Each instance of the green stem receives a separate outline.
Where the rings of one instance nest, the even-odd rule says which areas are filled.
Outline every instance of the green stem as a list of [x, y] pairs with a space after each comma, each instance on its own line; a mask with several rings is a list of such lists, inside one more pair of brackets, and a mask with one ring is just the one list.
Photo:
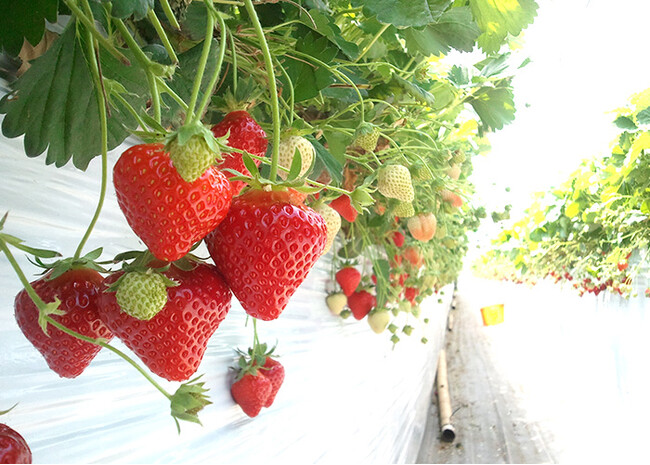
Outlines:
[[147, 79], [152, 99], [153, 118], [154, 118], [156, 122], [161, 123], [161, 100], [156, 78], [151, 72], [147, 71]]
[[174, 64], [178, 64], [178, 59], [176, 55], [173, 47], [170, 42], [168, 37], [163, 28], [153, 9], [150, 9], [147, 14], [149, 20], [155, 28], [158, 35], [169, 55], [173, 63]]
[[97, 30], [94, 25], [94, 21], [88, 18], [73, 0], [64, 0], [65, 3], [74, 15], [88, 30], [97, 41], [112, 55], [125, 65], [130, 66], [131, 64], [127, 57], [117, 50], [113, 44], [112, 44], [103, 36]]
[[156, 77], [157, 84], [158, 88], [161, 93], [163, 92], [168, 94], [171, 98], [179, 104], [184, 111], [187, 111], [188, 107], [187, 103], [173, 90], [171, 89], [162, 77]]
[[213, 74], [202, 100], [196, 113], [194, 120], [195, 123], [199, 123], [203, 114], [205, 111], [209, 103], [216, 86], [225, 55], [227, 39], [227, 34], [228, 30], [220, 12], [214, 10], [214, 13], [217, 17], [221, 31], [220, 49], [219, 53]]
[[245, 7], [250, 17], [257, 35], [262, 53], [264, 58], [269, 85], [269, 92], [271, 99], [271, 113], [273, 125], [272, 151], [269, 177], [271, 181], [276, 181], [279, 155], [281, 121], [280, 119], [279, 104], [277, 92], [276, 80], [273, 65], [273, 60], [265, 37], [264, 32], [251, 0], [245, 0]]
[[15, 258], [9, 249], [5, 241], [0, 236], [0, 250], [4, 253], [26, 291], [29, 296], [40, 311], [46, 308], [46, 303], [38, 296], [15, 259]]
[[380, 37], [390, 26], [390, 24], [385, 24], [378, 32], [373, 38], [370, 43], [366, 46], [353, 63], [357, 63], [370, 49], [376, 42]]
[[160, 3], [164, 12], [165, 16], [169, 22], [175, 29], [180, 30], [181, 28], [176, 17], [175, 17], [173, 12], [168, 1], [169, 0], [160, 0]]
[[230, 30], [230, 37], [231, 53], [232, 57], [231, 59], [233, 68], [232, 73], [233, 77], [232, 90], [234, 96], [236, 97], [237, 93], [237, 82], [238, 78], [237, 67], [237, 57], [234, 36]]
[[287, 80], [288, 86], [290, 92], [289, 107], [289, 126], [291, 127], [293, 123], [294, 118], [295, 98], [294, 89], [292, 81], [285, 69], [280, 62], [276, 58], [276, 62], [286, 80]]
[[97, 222], [102, 210], [106, 195], [107, 188], [108, 168], [108, 129], [106, 101], [102, 86], [102, 77], [99, 68], [98, 58], [95, 54], [95, 42], [90, 31], [86, 30], [87, 38], [86, 36], [87, 57], [94, 83], [100, 119], [101, 135], [101, 177], [100, 194], [94, 214], [88, 227], [74, 254], [74, 259], [78, 259], [81, 255], [83, 248], [87, 242]]
[[185, 123], [188, 124], [194, 120], [194, 112], [200, 90], [203, 77], [209, 56], [212, 40], [215, 21], [214, 20], [214, 15], [209, 11], [209, 6], [205, 5], [208, 9], [207, 16], [206, 32], [202, 52], [196, 73], [191, 97], [186, 116]]

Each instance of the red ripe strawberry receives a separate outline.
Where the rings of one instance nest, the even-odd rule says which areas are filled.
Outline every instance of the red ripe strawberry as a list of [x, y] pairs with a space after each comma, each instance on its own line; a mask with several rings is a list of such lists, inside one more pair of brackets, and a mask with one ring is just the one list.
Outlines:
[[257, 376], [250, 373], [245, 373], [242, 378], [234, 382], [231, 387], [231, 394], [236, 403], [241, 407], [245, 414], [250, 417], [254, 417], [258, 415], [262, 408], [266, 406], [267, 401], [273, 390], [273, 386], [271, 380], [258, 372]]
[[[231, 293], [215, 267], [208, 264], [197, 264], [192, 270], [184, 271], [173, 266], [163, 274], [178, 283], [178, 286], [167, 288], [168, 300], [162, 310], [149, 320], [140, 320], [129, 315], [121, 310], [114, 293], [110, 292], [103, 293], [99, 301], [99, 313], [106, 324], [143, 362], [152, 372], [170, 381], [185, 381], [196, 372], [204, 354], [208, 341], [230, 309]], [[118, 279], [122, 273], [118, 272], [108, 277], [105, 281], [106, 288]]]
[[226, 219], [206, 239], [208, 251], [226, 281], [246, 312], [253, 317], [268, 321], [276, 319], [285, 308], [290, 298], [304, 280], [324, 249], [327, 235], [325, 220], [312, 209], [292, 200], [291, 191], [277, 191], [249, 190], [234, 199]]
[[376, 297], [367, 291], [364, 290], [355, 292], [348, 297], [348, 305], [355, 319], [360, 320], [364, 318], [376, 305]]
[[349, 297], [357, 288], [361, 280], [361, 273], [355, 268], [350, 266], [343, 268], [336, 273], [335, 278], [342, 290], [345, 295]]
[[[265, 132], [251, 116], [247, 111], [240, 110], [228, 113], [223, 120], [212, 127], [213, 134], [218, 138], [226, 135], [230, 130], [230, 134], [227, 143], [228, 146], [245, 151], [253, 155], [261, 157], [265, 155], [267, 149], [268, 143]], [[243, 162], [241, 153], [232, 152], [230, 153], [222, 153], [223, 160], [219, 165], [220, 170], [226, 168], [235, 170], [249, 177], [250, 173], [246, 168]], [[238, 195], [242, 188], [247, 184], [242, 181], [231, 181], [233, 195]], [[227, 172], [223, 172], [229, 179], [235, 175]], [[252, 159], [258, 167], [261, 162], [260, 160]]]
[[184, 256], [196, 242], [201, 240], [222, 221], [228, 210], [232, 196], [230, 185], [224, 174], [212, 166], [196, 180], [190, 183], [183, 180], [173, 166], [168, 154], [164, 152], [162, 144], [141, 144], [130, 148], [121, 155], [114, 168], [113, 177], [118, 203], [134, 233], [138, 236], [158, 259], [166, 261], [174, 261]]
[[416, 247], [410, 246], [405, 249], [403, 253], [403, 257], [413, 266], [417, 268], [421, 267], [424, 263], [424, 258], [420, 252]]
[[25, 439], [17, 432], [5, 424], [0, 424], [0, 464], [32, 464], [32, 453]]
[[351, 205], [351, 200], [349, 196], [343, 193], [342, 195], [333, 200], [329, 204], [329, 206], [338, 212], [343, 218], [349, 222], [353, 222], [356, 220], [358, 213], [356, 209]]
[[419, 289], [412, 287], [406, 287], [404, 293], [405, 297], [411, 304], [415, 304], [415, 300], [417, 296], [419, 293]]
[[260, 373], [271, 381], [272, 389], [265, 403], [264, 407], [270, 407], [272, 404], [284, 380], [285, 372], [283, 365], [270, 357], [267, 357], [263, 368], [258, 371]]
[[[35, 291], [45, 303], [54, 302], [57, 297], [61, 301], [59, 308], [67, 313], [63, 315], [49, 315], [55, 320], [69, 329], [88, 337], [109, 340], [114, 336], [100, 318], [97, 307], [103, 277], [96, 271], [85, 268], [70, 270], [51, 280], [46, 279], [50, 274], [31, 283]], [[39, 311], [24, 289], [16, 295], [14, 306], [16, 321], [25, 336], [44, 357], [49, 367], [63, 378], [74, 378], [80, 375], [91, 362], [102, 347], [82, 341], [59, 330], [51, 325], [47, 325], [48, 335], [43, 332], [38, 322]]]
[[403, 246], [405, 241], [405, 237], [401, 232], [397, 231], [394, 231], [392, 235], [392, 239], [395, 245], [399, 248]]

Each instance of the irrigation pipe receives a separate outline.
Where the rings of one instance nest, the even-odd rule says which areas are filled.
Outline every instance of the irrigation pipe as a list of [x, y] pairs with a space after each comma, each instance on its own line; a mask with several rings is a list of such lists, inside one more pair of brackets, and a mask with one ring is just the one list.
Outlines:
[[456, 434], [453, 426], [451, 423], [451, 418], [452, 412], [448, 384], [446, 357], [446, 353], [444, 349], [442, 349], [439, 354], [437, 373], [437, 384], [438, 402], [440, 422], [441, 440], [447, 442], [453, 442]]

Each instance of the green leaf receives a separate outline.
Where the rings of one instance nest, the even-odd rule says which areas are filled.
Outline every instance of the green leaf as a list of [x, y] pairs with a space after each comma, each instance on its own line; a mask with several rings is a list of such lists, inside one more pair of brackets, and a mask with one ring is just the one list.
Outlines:
[[614, 120], [614, 124], [618, 127], [622, 129], [630, 130], [634, 130], [638, 128], [632, 118], [625, 116], [619, 116]]
[[342, 182], [343, 165], [317, 140], [312, 135], [308, 135], [304, 137], [311, 142], [315, 150], [316, 158], [322, 162], [325, 168], [333, 180], [338, 183]]
[[469, 102], [472, 106], [480, 118], [484, 126], [489, 130], [493, 130], [502, 129], [506, 123], [507, 125], [514, 120], [515, 112], [513, 94], [511, 90], [507, 88], [497, 88], [485, 87], [480, 90]]
[[[37, 157], [47, 150], [46, 163], [61, 167], [71, 159], [78, 169], [85, 170], [91, 159], [101, 153], [101, 135], [98, 105], [92, 78], [86, 62], [81, 43], [77, 41], [75, 23], [71, 22], [61, 37], [57, 39], [45, 55], [35, 60], [27, 72], [17, 81], [14, 93], [5, 96], [0, 102], [0, 113], [6, 114], [2, 124], [2, 131], [5, 136], [11, 138], [25, 135], [24, 147], [27, 157]], [[102, 68], [106, 77], [120, 82], [130, 92], [125, 97], [137, 110], [143, 108], [147, 98], [146, 83], [142, 70], [136, 66], [126, 67], [106, 52], [102, 57]], [[128, 128], [136, 128], [136, 122], [121, 105], [117, 104], [112, 109], [108, 122], [108, 140], [109, 150], [119, 145], [129, 134]]]
[[245, 166], [250, 173], [253, 178], [258, 178], [260, 177], [260, 173], [258, 168], [251, 157], [246, 153], [242, 153], [242, 160]]
[[480, 33], [468, 7], [457, 7], [443, 13], [436, 22], [427, 26], [423, 29], [409, 28], [402, 33], [406, 41], [409, 51], [416, 51], [426, 56], [433, 55], [447, 54], [453, 48], [462, 51], [471, 52]]
[[509, 67], [508, 60], [510, 57], [510, 53], [506, 53], [493, 57], [489, 57], [474, 65], [477, 69], [481, 70], [481, 76], [489, 78], [489, 77], [493, 77], [503, 72]]
[[433, 95], [418, 85], [401, 77], [394, 73], [393, 80], [405, 91], [414, 98], [431, 107], [435, 106], [435, 99]]
[[463, 86], [469, 84], [470, 80], [469, 72], [467, 68], [454, 65], [451, 69], [448, 74], [448, 78], [451, 82], [457, 86]]
[[111, 15], [117, 18], [125, 19], [133, 15], [136, 20], [140, 20], [146, 16], [149, 9], [154, 8], [154, 0], [111, 0], [112, 7], [111, 10]]
[[288, 175], [287, 176], [287, 180], [291, 181], [296, 179], [299, 175], [302, 167], [302, 159], [299, 148], [296, 148], [292, 160]]
[[537, 3], [533, 0], [469, 0], [472, 13], [482, 33], [478, 38], [478, 45], [487, 53], [493, 53], [498, 51], [508, 35], [516, 36], [520, 34], [522, 30], [532, 23], [537, 14]]
[[637, 113], [636, 117], [638, 124], [640, 124], [645, 125], [650, 124], [650, 107], [648, 107], [638, 113]]
[[356, 7], [363, 6], [366, 16], [376, 16], [378, 21], [400, 27], [423, 26], [435, 22], [447, 8], [451, 4], [452, 0], [352, 0], [351, 4]]
[[23, 45], [25, 38], [31, 45], [37, 45], [43, 37], [45, 28], [45, 20], [55, 24], [57, 19], [58, 5], [58, 0], [31, 0], [29, 1], [8, 1], [2, 2], [0, 17], [0, 50], [3, 50], [13, 56], [18, 56]]
[[[289, 54], [284, 57], [283, 64], [293, 86], [295, 102], [303, 101], [317, 96], [321, 90], [326, 88], [336, 81], [329, 69], [312, 62], [307, 62], [302, 56], [296, 60]], [[310, 31], [305, 35], [300, 37], [296, 45], [296, 50], [319, 60], [324, 63], [330, 63], [338, 53], [338, 49], [325, 37]], [[288, 88], [289, 84], [283, 74], [280, 78], [284, 89]]]
[[316, 25], [316, 31], [326, 37], [332, 42], [337, 45], [342, 52], [350, 58], [358, 56], [359, 52], [359, 48], [357, 44], [348, 41], [344, 38], [340, 29], [333, 19], [331, 15], [327, 15], [317, 10], [310, 10], [311, 21], [305, 12], [301, 10], [301, 20], [304, 25], [314, 30], [314, 22]]

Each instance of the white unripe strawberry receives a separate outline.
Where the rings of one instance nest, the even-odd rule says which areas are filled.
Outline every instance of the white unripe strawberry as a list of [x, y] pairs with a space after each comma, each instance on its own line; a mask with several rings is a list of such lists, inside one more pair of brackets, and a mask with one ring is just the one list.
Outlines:
[[453, 180], [458, 180], [461, 174], [461, 168], [459, 164], [454, 164], [449, 168], [448, 168], [446, 172], [449, 177]]
[[341, 217], [337, 211], [325, 204], [319, 204], [314, 210], [322, 216], [325, 221], [327, 229], [327, 233], [325, 247], [322, 253], [322, 255], [326, 254], [329, 250], [341, 226]]
[[340, 315], [341, 313], [347, 305], [347, 298], [344, 293], [338, 292], [340, 293], [334, 293], [327, 296], [326, 301], [327, 305], [331, 312], [335, 315]]
[[380, 193], [386, 197], [398, 199], [403, 202], [412, 202], [414, 199], [414, 191], [412, 183], [411, 175], [407, 167], [400, 165], [389, 165], [380, 169], [378, 176], [378, 181], [377, 188]]
[[[289, 136], [282, 139], [280, 143], [278, 165], [286, 169], [290, 169], [293, 161], [296, 149], [299, 151], [301, 159], [301, 168], [299, 177], [307, 173], [307, 172], [311, 166], [315, 156], [315, 150], [313, 145], [306, 138], [299, 136]], [[278, 174], [282, 179], [286, 179], [288, 173], [279, 169]]]
[[134, 271], [125, 273], [121, 279], [115, 295], [118, 304], [123, 311], [133, 317], [142, 320], [148, 320], [154, 317], [167, 304], [167, 285], [162, 275], [155, 273], [146, 273]]
[[373, 331], [378, 334], [383, 332], [387, 328], [389, 323], [390, 323], [391, 317], [389, 312], [385, 310], [373, 312], [367, 316], [368, 323]]

